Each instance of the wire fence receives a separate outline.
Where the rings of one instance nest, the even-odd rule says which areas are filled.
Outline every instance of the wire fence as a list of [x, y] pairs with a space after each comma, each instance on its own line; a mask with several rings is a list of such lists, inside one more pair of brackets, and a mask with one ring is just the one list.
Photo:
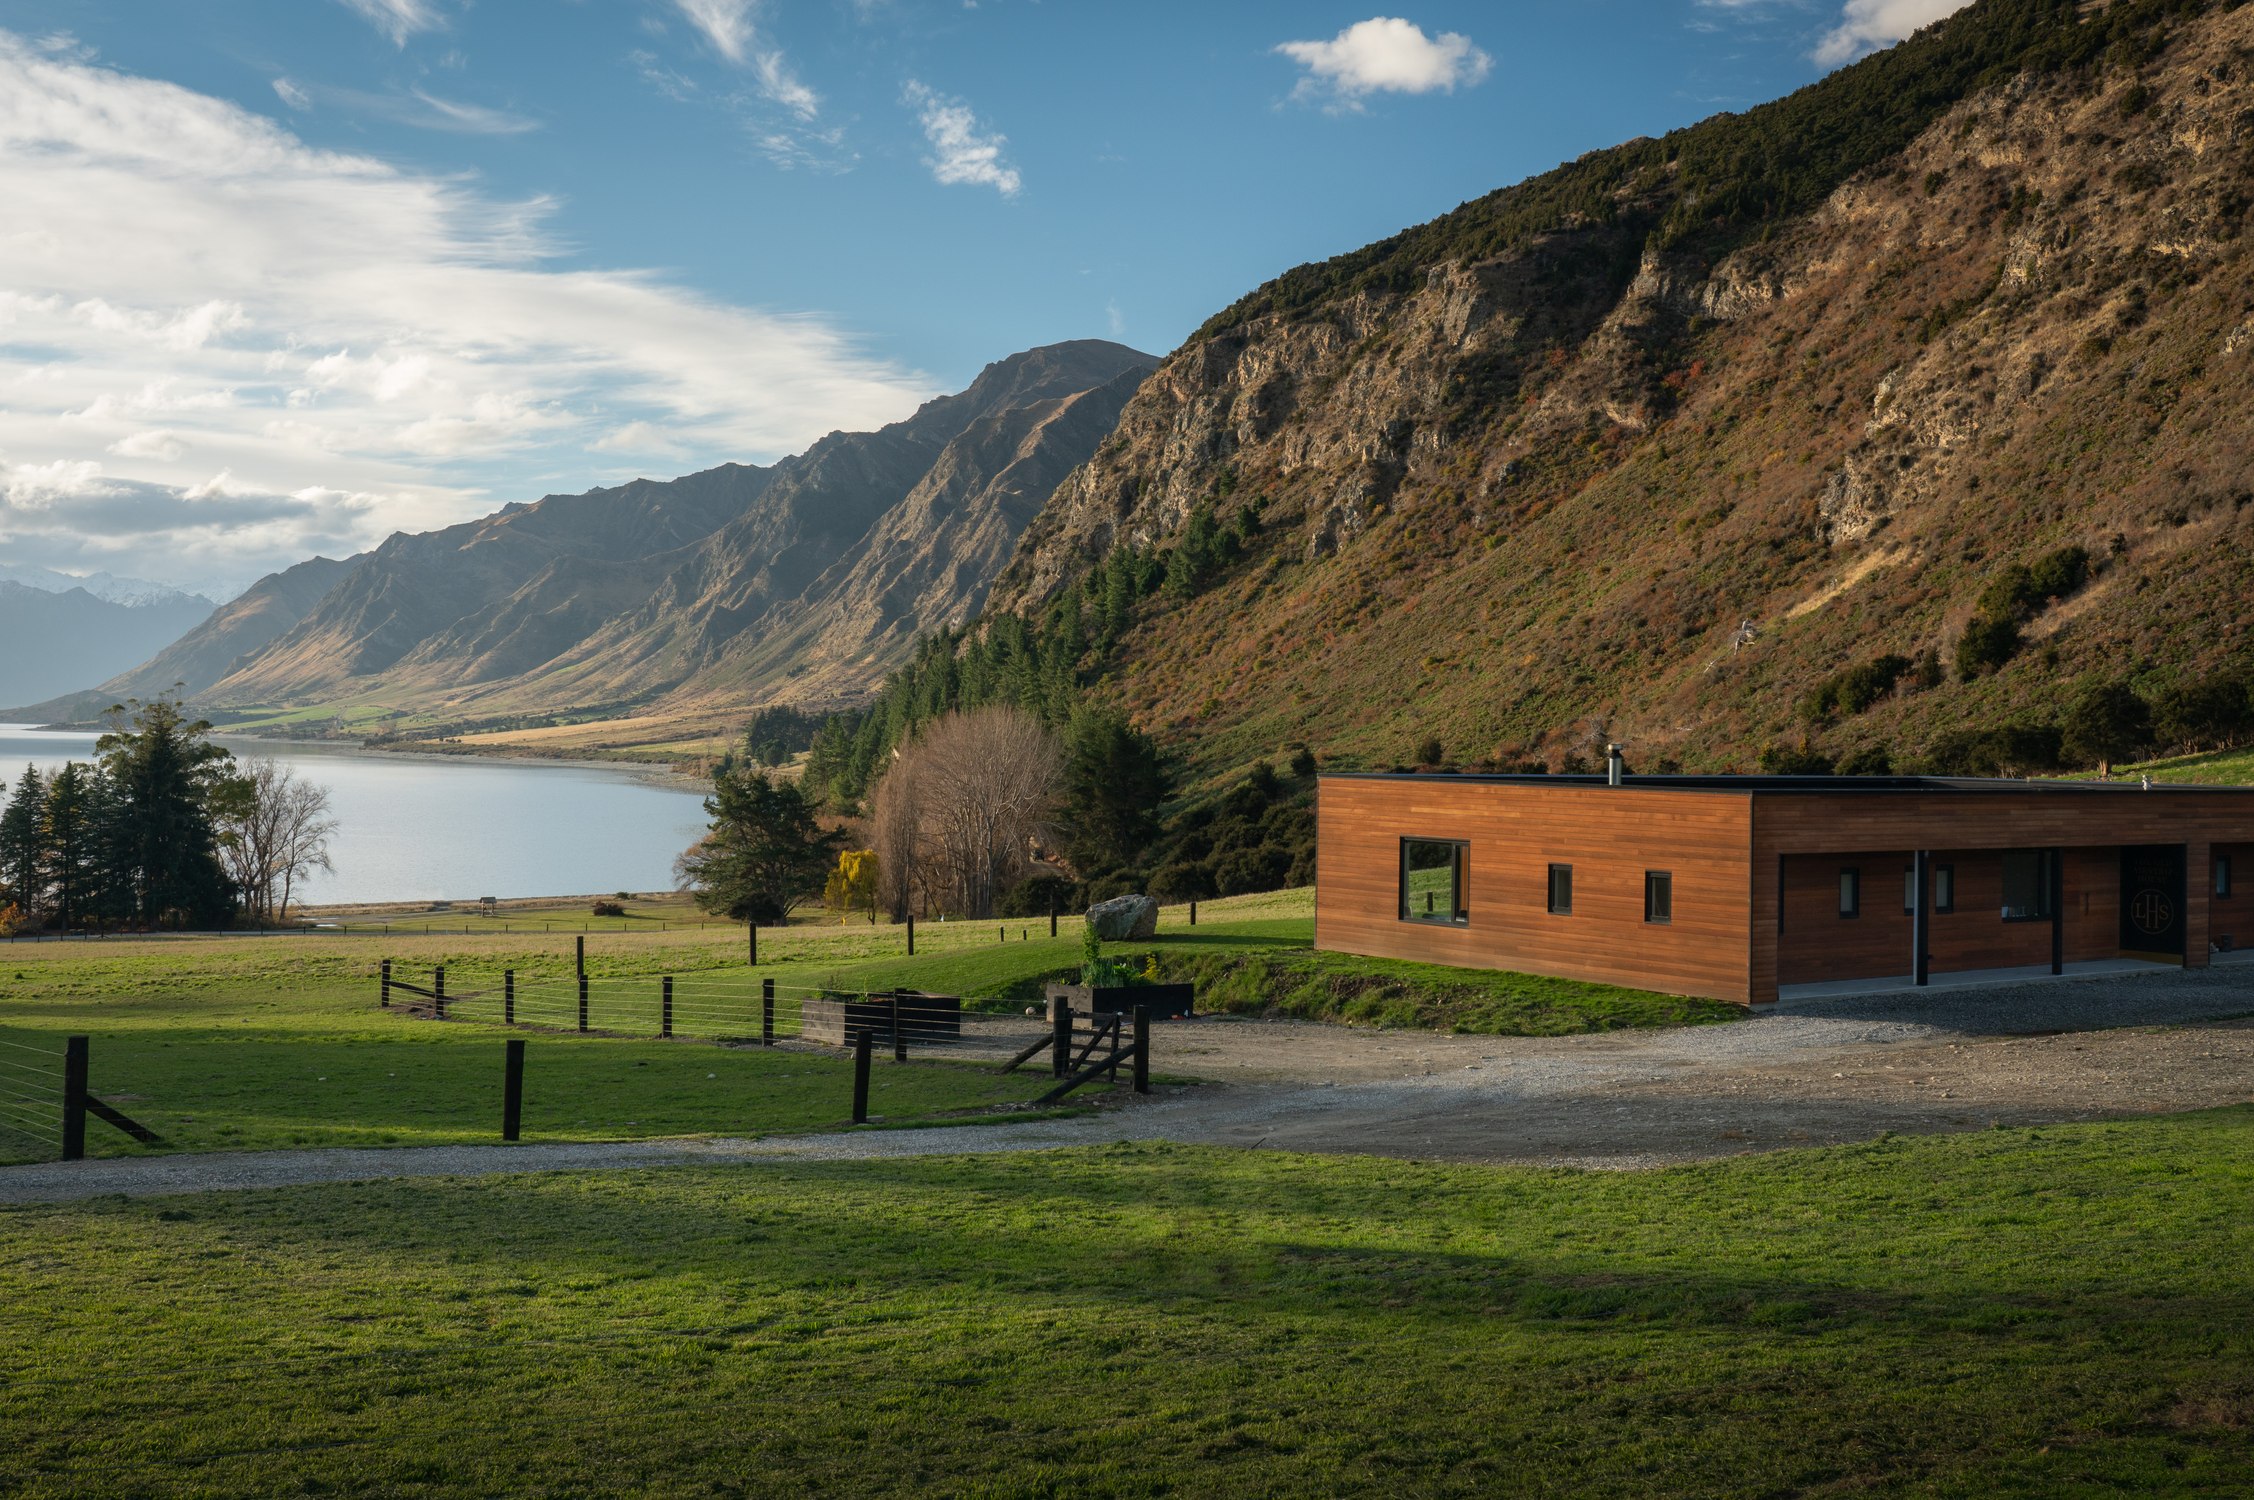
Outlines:
[[21, 1033], [0, 1034], [0, 1153], [13, 1157], [59, 1155], [63, 1146], [65, 1095], [65, 1053], [62, 1047], [28, 1039]]

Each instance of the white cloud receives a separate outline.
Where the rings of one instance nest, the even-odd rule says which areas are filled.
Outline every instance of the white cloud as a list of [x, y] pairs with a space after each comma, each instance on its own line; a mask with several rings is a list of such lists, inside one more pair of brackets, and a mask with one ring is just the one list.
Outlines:
[[1824, 36], [1813, 54], [1819, 64], [1832, 68], [1907, 38], [1920, 29], [1963, 9], [1970, 0], [1846, 0], [1839, 25]]
[[441, 27], [445, 22], [430, 0], [339, 0], [348, 8], [360, 15], [402, 48], [411, 35]]
[[1400, 18], [1377, 17], [1353, 24], [1328, 41], [1295, 41], [1278, 44], [1273, 50], [1309, 70], [1294, 89], [1294, 99], [1326, 99], [1332, 109], [1359, 109], [1367, 95], [1380, 92], [1420, 94], [1473, 86], [1484, 80], [1492, 69], [1492, 58], [1461, 33], [1447, 32], [1431, 38], [1416, 24]]
[[304, 89], [287, 78], [277, 78], [272, 81], [272, 89], [285, 105], [294, 111], [304, 112], [312, 107], [312, 100]]
[[733, 64], [750, 66], [761, 94], [802, 120], [812, 120], [819, 114], [820, 96], [795, 76], [781, 50], [763, 42], [754, 23], [755, 0], [675, 0], [680, 11], [722, 57]]
[[0, 558], [185, 581], [250, 574], [319, 551], [359, 550], [393, 530], [447, 524], [533, 493], [624, 478], [614, 451], [680, 454], [683, 466], [780, 456], [835, 428], [868, 428], [907, 414], [933, 383], [866, 354], [826, 319], [721, 303], [647, 272], [566, 268], [546, 228], [551, 203], [499, 201], [464, 178], [411, 172], [369, 156], [315, 149], [269, 119], [184, 88], [46, 54], [0, 31], [0, 330]]
[[1015, 197], [1023, 186], [1020, 174], [1003, 153], [1008, 138], [996, 132], [980, 132], [974, 113], [965, 102], [939, 94], [913, 79], [904, 86], [904, 101], [915, 110], [933, 155], [924, 160], [941, 184], [968, 184], [992, 186], [1006, 197]]
[[414, 97], [429, 109], [429, 118], [421, 122], [439, 128], [474, 134], [516, 134], [538, 129], [539, 122], [523, 116], [470, 103], [445, 99], [418, 88], [411, 91]]

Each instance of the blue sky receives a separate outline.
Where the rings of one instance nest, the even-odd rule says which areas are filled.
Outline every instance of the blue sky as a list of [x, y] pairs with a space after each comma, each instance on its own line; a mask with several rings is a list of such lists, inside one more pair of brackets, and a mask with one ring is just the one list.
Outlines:
[[0, 561], [120, 571], [221, 587], [315, 550], [339, 551], [541, 493], [794, 451], [825, 430], [891, 420], [1005, 353], [1066, 337], [1113, 337], [1162, 354], [1219, 307], [1288, 266], [1355, 247], [1588, 150], [1778, 96], [1962, 0], [1545, 0], [1480, 4], [1107, 4], [1056, 0], [0, 0], [0, 189], [39, 230], [0, 238]]

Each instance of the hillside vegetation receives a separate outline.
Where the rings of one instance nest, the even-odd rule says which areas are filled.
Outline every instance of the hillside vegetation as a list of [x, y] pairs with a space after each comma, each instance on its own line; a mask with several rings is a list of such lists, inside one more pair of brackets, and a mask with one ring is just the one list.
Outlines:
[[1776, 103], [1591, 156], [1351, 255], [1291, 272], [1216, 317], [1144, 384], [1097, 455], [1065, 482], [1026, 534], [991, 603], [1049, 632], [1076, 619], [1092, 638], [1083, 676], [1216, 780], [1305, 744], [1349, 766], [1423, 762], [1565, 765], [1619, 738], [1639, 768], [1750, 769], [1762, 759], [2020, 772], [2072, 762], [2064, 710], [2085, 689], [2120, 684], [2152, 705], [2237, 682], [2236, 726], [2153, 749], [2207, 750], [2247, 732], [2247, 578], [2254, 575], [2254, 274], [2242, 232], [2254, 191], [2254, 10], [2193, 0], [1981, 0], [1944, 24]]

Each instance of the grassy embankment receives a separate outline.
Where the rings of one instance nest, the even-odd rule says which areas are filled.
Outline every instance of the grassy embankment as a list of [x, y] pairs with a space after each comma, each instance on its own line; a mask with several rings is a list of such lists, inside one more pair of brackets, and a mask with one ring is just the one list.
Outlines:
[[2122, 768], [2117, 775], [2132, 779], [2141, 774], [2150, 774], [2155, 781], [2179, 783], [2222, 785], [2254, 785], [2254, 748], [2235, 749], [2154, 761]]
[[2254, 1481], [2254, 1238], [2242, 1209], [2254, 1187], [2254, 1111], [1879, 1142], [1630, 1174], [1447, 1167], [1148, 1145], [994, 1158], [787, 1165], [366, 1184], [0, 1211], [0, 1491], [37, 1497], [97, 1493], [1128, 1495], [1187, 1494], [2243, 1494]]

